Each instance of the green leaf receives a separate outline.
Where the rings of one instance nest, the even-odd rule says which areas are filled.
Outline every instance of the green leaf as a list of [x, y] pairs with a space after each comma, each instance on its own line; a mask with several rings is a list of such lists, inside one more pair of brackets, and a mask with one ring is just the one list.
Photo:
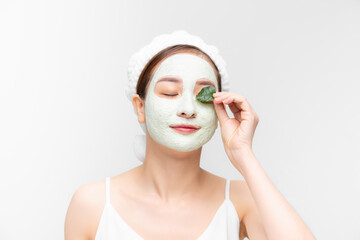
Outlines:
[[200, 92], [199, 93], [196, 98], [201, 102], [210, 102], [214, 100], [213, 95], [216, 91], [216, 89], [215, 88], [211, 86], [207, 86], [207, 87], [202, 88]]

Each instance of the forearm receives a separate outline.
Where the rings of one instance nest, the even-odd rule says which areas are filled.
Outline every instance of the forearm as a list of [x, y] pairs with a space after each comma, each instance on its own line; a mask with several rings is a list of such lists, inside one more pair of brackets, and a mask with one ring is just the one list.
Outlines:
[[269, 239], [272, 240], [292, 240], [290, 239], [312, 240], [316, 238], [314, 236], [300, 217], [277, 189], [268, 177], [260, 164], [251, 150], [231, 154], [235, 163], [237, 163], [236, 167], [243, 176], [249, 188], [263, 222], [265, 230]]

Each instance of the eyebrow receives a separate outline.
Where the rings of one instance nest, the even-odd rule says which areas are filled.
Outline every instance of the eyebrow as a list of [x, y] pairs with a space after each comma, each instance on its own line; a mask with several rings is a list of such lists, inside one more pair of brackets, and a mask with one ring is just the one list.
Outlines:
[[[162, 82], [167, 82], [182, 83], [182, 80], [178, 79], [179, 78], [170, 77], [166, 77], [164, 78], [163, 78], [157, 81], [157, 83]], [[198, 82], [195, 84], [204, 85], [212, 85], [215, 89], [215, 86], [213, 82], [203, 78], [200, 79], [196, 81]]]
[[181, 80], [177, 78], [174, 78], [167, 77], [163, 78], [157, 81], [157, 83], [162, 82], [168, 81], [169, 82], [182, 83], [182, 80]]
[[215, 86], [213, 82], [212, 81], [204, 80], [199, 80], [198, 79], [197, 84], [202, 85], [212, 85], [215, 89]]

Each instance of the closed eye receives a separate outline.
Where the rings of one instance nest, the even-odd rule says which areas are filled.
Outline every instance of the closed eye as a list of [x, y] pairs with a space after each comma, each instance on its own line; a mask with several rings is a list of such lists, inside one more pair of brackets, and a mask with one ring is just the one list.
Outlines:
[[170, 95], [172, 94], [164, 94], [162, 95], [171, 96], [175, 96], [179, 94]]

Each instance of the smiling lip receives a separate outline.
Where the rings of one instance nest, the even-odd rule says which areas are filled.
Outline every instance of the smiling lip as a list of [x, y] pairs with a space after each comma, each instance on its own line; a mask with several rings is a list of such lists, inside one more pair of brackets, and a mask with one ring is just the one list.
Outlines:
[[180, 132], [189, 133], [197, 131], [197, 130], [201, 128], [198, 126], [191, 125], [185, 124], [181, 124], [177, 125], [170, 125], [171, 128]]

